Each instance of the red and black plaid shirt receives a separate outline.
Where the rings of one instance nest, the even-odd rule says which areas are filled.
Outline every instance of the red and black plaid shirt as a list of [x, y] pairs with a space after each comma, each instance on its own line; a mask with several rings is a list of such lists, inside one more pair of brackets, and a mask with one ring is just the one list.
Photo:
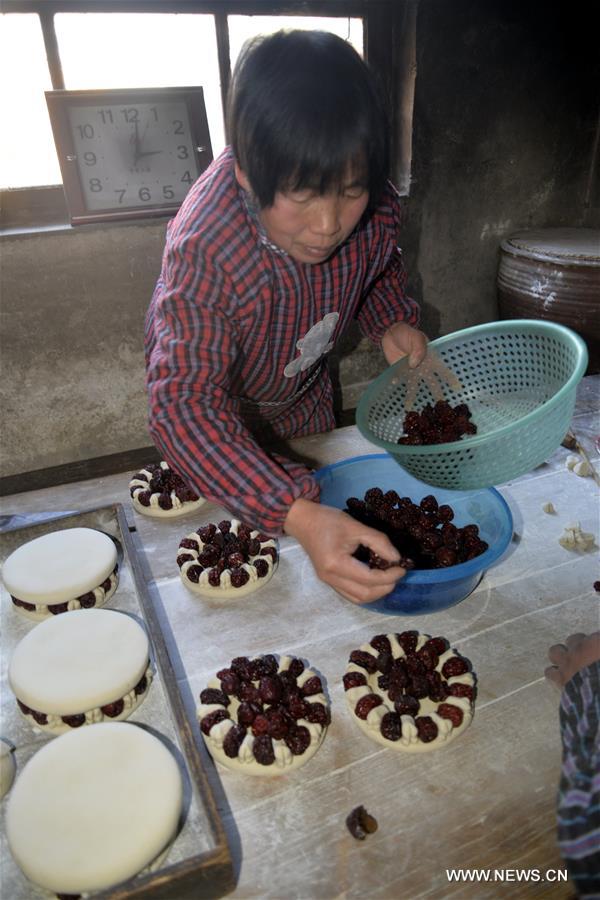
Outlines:
[[335, 342], [355, 317], [363, 333], [377, 343], [395, 321], [418, 324], [418, 306], [405, 295], [406, 276], [396, 242], [400, 213], [397, 193], [390, 184], [378, 208], [324, 264], [301, 264], [269, 242], [235, 177], [231, 151], [227, 148], [192, 187], [176, 217], [169, 223], [162, 268], [146, 319], [147, 383], [152, 437], [164, 458], [203, 496], [226, 508], [230, 513], [265, 532], [279, 535], [291, 504], [299, 497], [318, 499], [318, 489], [308, 469], [264, 448], [271, 438], [292, 438], [333, 429], [332, 387], [324, 357], [292, 377], [284, 375], [285, 367], [300, 354], [297, 343], [330, 312], [340, 315], [329, 341]]

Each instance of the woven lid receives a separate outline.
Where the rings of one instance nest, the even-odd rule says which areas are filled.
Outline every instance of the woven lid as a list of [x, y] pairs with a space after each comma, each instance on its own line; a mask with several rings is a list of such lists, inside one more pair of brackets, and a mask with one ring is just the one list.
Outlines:
[[582, 228], [548, 228], [517, 232], [511, 235], [501, 243], [501, 248], [504, 252], [519, 256], [533, 257], [562, 264], [575, 265], [596, 266], [600, 267], [600, 229]]

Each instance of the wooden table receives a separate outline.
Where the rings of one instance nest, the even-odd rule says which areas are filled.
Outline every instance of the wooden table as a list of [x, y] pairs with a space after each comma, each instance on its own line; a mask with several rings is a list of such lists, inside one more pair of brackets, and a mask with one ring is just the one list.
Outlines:
[[[175, 560], [179, 540], [200, 522], [220, 520], [226, 513], [209, 505], [190, 518], [160, 521], [137, 515], [129, 505], [128, 473], [5, 498], [2, 513], [16, 515], [15, 525], [40, 512], [80, 510], [119, 500], [124, 504], [162, 617], [190, 717], [206, 680], [238, 654], [291, 653], [307, 660], [324, 676], [334, 715], [326, 740], [314, 759], [294, 774], [273, 778], [243, 777], [206, 763], [230, 840], [238, 878], [234, 898], [410, 898], [571, 897], [568, 884], [517, 881], [515, 870], [564, 870], [555, 841], [555, 808], [561, 752], [558, 718], [559, 693], [543, 676], [548, 647], [576, 631], [588, 632], [600, 626], [600, 597], [592, 588], [598, 576], [598, 551], [579, 555], [557, 544], [566, 523], [575, 520], [598, 537], [598, 489], [591, 478], [579, 478], [564, 467], [568, 451], [559, 447], [552, 459], [534, 472], [500, 488], [514, 516], [515, 537], [507, 554], [485, 577], [473, 595], [447, 611], [423, 617], [384, 616], [346, 602], [315, 578], [310, 562], [294, 540], [283, 538], [279, 571], [263, 590], [223, 609], [189, 594], [180, 582]], [[415, 755], [386, 750], [364, 736], [349, 717], [341, 682], [349, 652], [376, 633], [409, 628], [444, 636], [472, 661], [479, 682], [476, 714], [468, 731], [445, 750]], [[294, 443], [320, 465], [375, 450], [352, 427]], [[599, 375], [582, 381], [573, 426], [597, 466]], [[379, 830], [362, 843], [354, 840], [345, 829], [345, 815], [361, 803], [378, 819]], [[510, 882], [450, 883], [446, 869], [497, 869]], [[552, 500], [558, 514], [544, 514], [542, 504]]]

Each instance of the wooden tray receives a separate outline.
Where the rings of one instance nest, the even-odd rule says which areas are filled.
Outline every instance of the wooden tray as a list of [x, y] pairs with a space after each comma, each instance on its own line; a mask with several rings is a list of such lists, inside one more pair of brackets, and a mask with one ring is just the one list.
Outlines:
[[[116, 540], [119, 552], [119, 586], [106, 607], [135, 615], [145, 626], [150, 639], [155, 675], [149, 694], [128, 721], [137, 722], [157, 732], [170, 744], [181, 767], [185, 786], [184, 808], [185, 818], [177, 837], [160, 868], [135, 877], [113, 888], [93, 895], [98, 900], [122, 900], [126, 898], [182, 900], [223, 896], [234, 888], [233, 866], [226, 835], [204, 764], [206, 752], [197, 727], [190, 719], [167, 647], [167, 635], [147, 584], [143, 561], [138, 554], [122, 504], [115, 504], [71, 514], [40, 514], [32, 522], [15, 528], [10, 526], [23, 517], [11, 517], [0, 535], [0, 563], [21, 544], [48, 532], [73, 527], [97, 528]], [[16, 612], [6, 590], [2, 585], [2, 677], [2, 735], [16, 747], [17, 777], [27, 761], [50, 737], [34, 730], [19, 713], [7, 680], [7, 668], [13, 648], [36, 624]], [[1, 812], [2, 830], [1, 864], [3, 873], [3, 888], [13, 900], [29, 900], [49, 897], [48, 893], [27, 880], [12, 858], [5, 839], [4, 819], [9, 793], [2, 802]]]

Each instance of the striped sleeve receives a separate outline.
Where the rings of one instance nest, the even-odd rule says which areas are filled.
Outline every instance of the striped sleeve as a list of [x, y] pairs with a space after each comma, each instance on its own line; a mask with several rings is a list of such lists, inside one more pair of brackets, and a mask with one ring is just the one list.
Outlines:
[[[402, 213], [398, 191], [389, 181], [377, 213], [370, 251], [374, 275], [357, 318], [362, 333], [376, 344], [380, 343], [386, 331], [397, 322], [404, 322], [412, 326], [419, 326], [419, 305], [407, 295], [407, 276], [403, 261], [402, 251], [398, 245], [398, 240], [401, 229]], [[380, 258], [381, 253], [385, 254], [384, 259]]]
[[562, 767], [558, 801], [558, 843], [579, 898], [600, 898], [600, 662], [598, 661], [577, 672], [565, 686], [561, 698], [560, 721], [563, 750]]
[[227, 305], [233, 290], [221, 268], [183, 242], [170, 250], [169, 264], [164, 267], [165, 280], [159, 280], [149, 313], [152, 320], [152, 334], [147, 363], [147, 383], [152, 437], [163, 456], [199, 494], [228, 510], [231, 514], [269, 534], [280, 534], [290, 506], [299, 497], [318, 498], [318, 488], [308, 470], [287, 471], [284, 465], [261, 448], [243, 422], [237, 400], [231, 396], [230, 381], [239, 351], [233, 305]]
[[385, 333], [394, 323], [403, 322], [416, 327], [419, 322], [419, 308], [416, 302], [406, 295], [407, 277], [400, 249], [396, 247], [386, 268], [371, 287], [357, 318], [359, 326], [363, 334], [379, 345]]

